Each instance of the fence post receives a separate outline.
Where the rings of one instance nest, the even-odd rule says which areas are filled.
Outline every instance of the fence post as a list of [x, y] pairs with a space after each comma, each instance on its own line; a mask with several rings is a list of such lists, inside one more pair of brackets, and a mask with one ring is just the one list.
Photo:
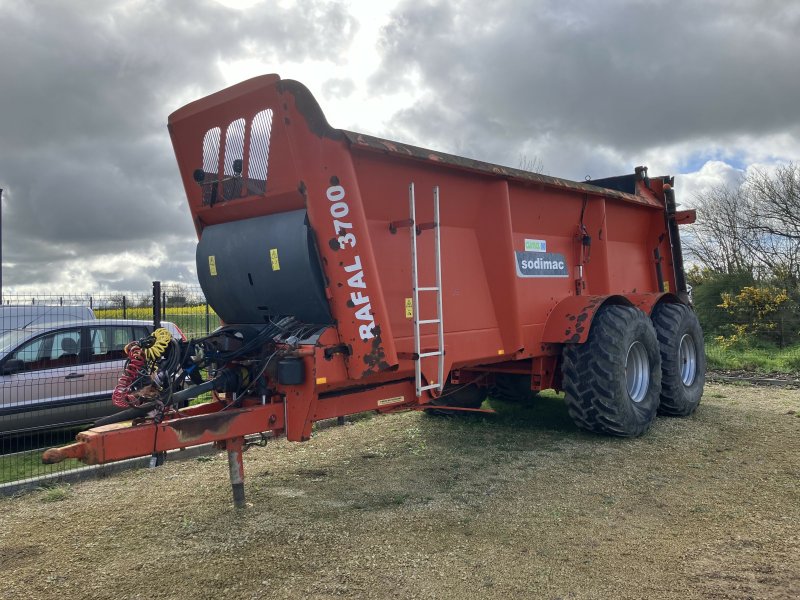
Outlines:
[[166, 321], [166, 311], [167, 301], [166, 292], [162, 292], [162, 319]]
[[123, 295], [122, 299], [123, 319], [127, 319], [127, 302], [126, 297], [127, 296]]
[[207, 301], [205, 303], [205, 323], [206, 334], [207, 336], [210, 332], [210, 322], [209, 305]]
[[161, 324], [161, 281], [153, 281], [152, 285], [153, 289], [153, 320], [154, 328], [160, 328]]

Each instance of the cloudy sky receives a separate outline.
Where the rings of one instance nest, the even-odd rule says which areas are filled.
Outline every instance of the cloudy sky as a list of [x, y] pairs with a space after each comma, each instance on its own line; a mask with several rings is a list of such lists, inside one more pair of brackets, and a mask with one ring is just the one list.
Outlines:
[[679, 199], [688, 206], [709, 186], [734, 182], [746, 169], [800, 160], [800, 3], [789, 0], [605, 0], [601, 2], [550, 0], [297, 0], [0, 0], [0, 187], [5, 189], [2, 201], [3, 292], [148, 290], [152, 279], [193, 283], [195, 238], [166, 129], [167, 115], [183, 104], [251, 76], [272, 72], [303, 82], [318, 99], [331, 125], [515, 167], [536, 162], [546, 174], [580, 180], [629, 173], [638, 164], [648, 164], [651, 174], [676, 174]]

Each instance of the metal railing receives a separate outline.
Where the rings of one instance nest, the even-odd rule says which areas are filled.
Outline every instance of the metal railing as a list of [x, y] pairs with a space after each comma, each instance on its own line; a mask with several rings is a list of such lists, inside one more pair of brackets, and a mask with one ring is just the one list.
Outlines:
[[49, 466], [41, 463], [41, 451], [72, 441], [78, 432], [90, 426], [98, 418], [115, 410], [111, 403], [110, 394], [122, 372], [125, 344], [148, 333], [155, 324], [171, 322], [188, 338], [205, 336], [220, 325], [219, 319], [207, 303], [199, 286], [153, 283], [151, 291], [126, 293], [46, 294], [3, 294], [0, 363], [0, 484], [67, 471], [83, 465], [76, 460]]

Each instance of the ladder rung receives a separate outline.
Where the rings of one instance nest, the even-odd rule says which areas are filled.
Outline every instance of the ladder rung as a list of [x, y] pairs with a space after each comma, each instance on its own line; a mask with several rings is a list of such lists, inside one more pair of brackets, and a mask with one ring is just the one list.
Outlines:
[[424, 391], [430, 389], [438, 388], [440, 387], [439, 384], [433, 384], [431, 385], [423, 386], [419, 388], [420, 391]]
[[[410, 355], [415, 362], [415, 382], [416, 394], [419, 398], [423, 391], [435, 389], [442, 390], [445, 378], [444, 371], [444, 358], [445, 352], [444, 343], [441, 262], [441, 235], [438, 186], [433, 188], [434, 203], [434, 218], [433, 222], [417, 223], [415, 204], [414, 183], [409, 184], [409, 207], [410, 219], [403, 221], [395, 221], [389, 226], [393, 234], [399, 226], [409, 225], [413, 227], [410, 237], [411, 244], [413, 304], [417, 305], [417, 311], [419, 311], [419, 292], [435, 292], [437, 304], [437, 319], [419, 319], [419, 314], [414, 314], [414, 353]], [[418, 260], [417, 237], [424, 229], [434, 229], [434, 251], [435, 273], [436, 277], [434, 285], [419, 286], [418, 273]], [[438, 378], [440, 382], [422, 386], [422, 375], [421, 360], [428, 357], [438, 357]], [[437, 324], [438, 334], [438, 342], [434, 349], [422, 350], [420, 346], [420, 326]]]

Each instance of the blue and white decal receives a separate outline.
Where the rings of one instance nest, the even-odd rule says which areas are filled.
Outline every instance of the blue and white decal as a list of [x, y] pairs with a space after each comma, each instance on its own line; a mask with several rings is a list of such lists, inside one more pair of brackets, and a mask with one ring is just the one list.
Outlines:
[[515, 251], [517, 276], [523, 278], [565, 278], [569, 276], [566, 259], [564, 254], [554, 253]]

